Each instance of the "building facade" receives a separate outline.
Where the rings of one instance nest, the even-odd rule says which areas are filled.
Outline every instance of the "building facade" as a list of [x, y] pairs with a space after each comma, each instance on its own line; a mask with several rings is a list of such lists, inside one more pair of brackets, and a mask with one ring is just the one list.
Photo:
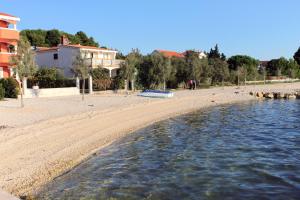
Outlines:
[[77, 57], [81, 55], [82, 58], [86, 59], [87, 65], [93, 68], [97, 68], [101, 67], [109, 70], [110, 77], [114, 77], [116, 75], [116, 71], [120, 66], [123, 61], [121, 60], [117, 60], [116, 57], [117, 51], [100, 48], [89, 46], [75, 45], [69, 44], [67, 37], [62, 37], [62, 43], [56, 47], [49, 48], [39, 47], [36, 48], [36, 56], [35, 60], [37, 65], [40, 67], [46, 67], [50, 68], [54, 67], [62, 70], [66, 77], [74, 77], [74, 74], [72, 70], [75, 61]]
[[0, 13], [0, 78], [6, 78], [12, 76], [13, 76], [14, 72], [13, 67], [11, 64], [11, 58], [16, 55], [17, 48], [17, 44], [19, 39], [19, 32], [17, 29], [17, 24], [20, 20], [19, 18], [8, 14], [2, 13]]

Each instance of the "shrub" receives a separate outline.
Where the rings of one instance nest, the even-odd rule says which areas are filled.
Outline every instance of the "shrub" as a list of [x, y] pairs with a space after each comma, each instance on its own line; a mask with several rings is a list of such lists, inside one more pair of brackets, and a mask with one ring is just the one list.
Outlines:
[[17, 98], [19, 94], [19, 87], [18, 83], [15, 79], [11, 78], [6, 78], [8, 79], [2, 79], [0, 80], [0, 84], [2, 84], [2, 86], [4, 89], [5, 93], [4, 93], [5, 98]]
[[56, 88], [71, 87], [75, 87], [76, 85], [76, 80], [72, 79], [66, 79], [50, 80], [40, 79], [42, 80], [37, 79], [33, 78], [35, 79], [28, 79], [27, 84], [28, 88], [32, 88], [33, 86], [38, 85], [40, 89], [47, 88]]
[[65, 79], [62, 73], [59, 69], [55, 68], [40, 68], [34, 75], [34, 76], [27, 81], [28, 88], [32, 88], [33, 86], [38, 85], [40, 89], [41, 88], [54, 88], [71, 87], [75, 87], [76, 85], [76, 81], [73, 79]]
[[0, 84], [0, 100], [3, 100], [4, 99], [5, 91], [1, 83]]
[[93, 69], [92, 73], [93, 81], [93, 89], [98, 90], [104, 90], [111, 89], [112, 85], [112, 80], [109, 76], [109, 70], [102, 68], [96, 68], [98, 69]]

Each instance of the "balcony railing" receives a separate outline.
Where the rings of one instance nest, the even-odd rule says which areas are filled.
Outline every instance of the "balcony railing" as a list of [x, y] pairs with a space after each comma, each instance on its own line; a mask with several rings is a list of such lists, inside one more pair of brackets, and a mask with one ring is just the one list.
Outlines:
[[0, 39], [15, 40], [19, 40], [19, 33], [18, 31], [14, 29], [4, 28], [0, 28]]
[[102, 67], [108, 67], [119, 68], [121, 63], [125, 61], [121, 60], [106, 60], [94, 59], [93, 58], [92, 63], [93, 68]]
[[11, 61], [12, 57], [16, 55], [16, 53], [12, 53], [0, 52], [0, 64], [5, 64], [7, 65], [11, 63]]

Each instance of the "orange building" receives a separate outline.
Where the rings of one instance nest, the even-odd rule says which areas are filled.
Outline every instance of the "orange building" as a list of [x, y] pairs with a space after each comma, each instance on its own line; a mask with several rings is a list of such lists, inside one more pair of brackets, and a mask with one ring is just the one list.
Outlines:
[[11, 66], [10, 61], [12, 56], [16, 55], [17, 48], [17, 44], [19, 39], [19, 32], [17, 29], [17, 24], [20, 20], [19, 18], [14, 16], [3, 13], [0, 13], [0, 78], [5, 78], [9, 77], [13, 75], [13, 66]]

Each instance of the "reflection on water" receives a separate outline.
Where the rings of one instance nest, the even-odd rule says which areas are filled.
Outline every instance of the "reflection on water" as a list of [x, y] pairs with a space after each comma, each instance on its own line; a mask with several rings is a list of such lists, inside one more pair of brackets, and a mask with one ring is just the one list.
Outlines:
[[139, 131], [101, 151], [96, 155], [70, 172], [58, 178], [52, 183], [46, 186], [39, 194], [38, 199], [175, 199], [300, 199], [300, 101], [265, 101], [259, 103], [241, 104], [214, 108], [179, 117], [161, 122]]

